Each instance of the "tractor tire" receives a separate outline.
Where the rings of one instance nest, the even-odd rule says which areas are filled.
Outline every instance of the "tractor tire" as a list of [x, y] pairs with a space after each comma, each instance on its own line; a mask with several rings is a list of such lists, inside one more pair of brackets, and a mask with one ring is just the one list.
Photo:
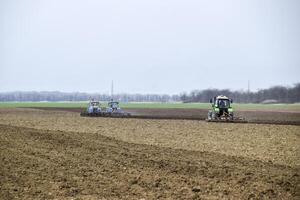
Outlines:
[[209, 111], [208, 114], [208, 120], [212, 120], [212, 111]]
[[211, 116], [212, 120], [216, 120], [216, 113], [214, 112], [212, 112]]

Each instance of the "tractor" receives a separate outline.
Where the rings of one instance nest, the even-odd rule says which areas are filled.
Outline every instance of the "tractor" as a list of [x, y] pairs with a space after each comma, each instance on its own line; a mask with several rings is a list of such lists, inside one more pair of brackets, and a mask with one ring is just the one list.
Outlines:
[[101, 110], [100, 103], [101, 102], [97, 101], [91, 100], [93, 101], [90, 101], [86, 110], [87, 111], [82, 112], [81, 115], [82, 116], [101, 116], [103, 114]]
[[109, 116], [130, 116], [130, 113], [128, 113], [122, 110], [119, 105], [119, 102], [115, 101], [110, 101], [109, 103], [108, 101], [108, 106], [106, 110], [105, 114]]
[[233, 103], [232, 99], [230, 99], [226, 96], [220, 95], [210, 99], [211, 106], [212, 104], [212, 108], [208, 113], [208, 121], [234, 121], [234, 116], [233, 109], [231, 105]]

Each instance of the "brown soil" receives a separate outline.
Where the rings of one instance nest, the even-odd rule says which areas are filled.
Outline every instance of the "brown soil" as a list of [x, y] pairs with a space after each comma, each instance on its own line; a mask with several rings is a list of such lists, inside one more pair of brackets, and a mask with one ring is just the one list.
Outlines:
[[76, 113], [60, 111], [41, 111], [32, 109], [0, 109], [0, 199], [178, 199], [300, 199], [300, 192], [300, 144], [299, 126], [258, 125], [252, 124], [212, 124], [200, 121], [170, 120], [115, 119], [107, 118], [82, 118]]
[[138, 199], [142, 198], [151, 199], [167, 198], [178, 199], [217, 199], [221, 198], [248, 199], [260, 199], [264, 198], [273, 199], [296, 199], [300, 196], [299, 180], [299, 171], [293, 168], [254, 160], [228, 156], [215, 153], [187, 151], [144, 145], [137, 145], [119, 141], [96, 134], [82, 134], [70, 132], [46, 131], [12, 126], [0, 125], [1, 141], [0, 162], [0, 185], [1, 189], [0, 198], [5, 199], [21, 198], [26, 199], [65, 199], [71, 198], [82, 199]]

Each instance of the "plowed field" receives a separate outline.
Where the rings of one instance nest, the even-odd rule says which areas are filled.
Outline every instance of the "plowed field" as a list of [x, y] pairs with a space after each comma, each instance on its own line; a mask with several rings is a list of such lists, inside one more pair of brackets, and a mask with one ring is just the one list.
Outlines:
[[[137, 108], [135, 109], [131, 108], [124, 110], [130, 113], [132, 118], [151, 119], [168, 119], [191, 120], [205, 120], [207, 117], [208, 109], [194, 109], [172, 108], [159, 109], [155, 108]], [[300, 125], [300, 113], [298, 110], [294, 111], [267, 110], [240, 110], [235, 112], [235, 116], [244, 118], [248, 123], [259, 124], [271, 124], [292, 125]], [[81, 108], [65, 108], [45, 107], [41, 107], [37, 109], [46, 110], [54, 110], [67, 111], [79, 113], [85, 109]]]
[[78, 113], [62, 111], [26, 109], [0, 109], [0, 199], [300, 199], [300, 127], [289, 125], [243, 124], [217, 124], [200, 121], [97, 118], [81, 118]]

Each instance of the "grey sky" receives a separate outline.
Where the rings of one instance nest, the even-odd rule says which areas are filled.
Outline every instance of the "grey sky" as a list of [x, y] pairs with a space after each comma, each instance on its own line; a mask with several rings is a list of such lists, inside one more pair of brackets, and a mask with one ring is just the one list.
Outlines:
[[296, 0], [193, 0], [128, 0], [93, 1], [89, 0], [76, 1], [72, 0], [0, 0], [0, 91], [31, 90], [48, 90], [98, 92], [109, 92], [112, 79], [115, 84], [115, 92], [140, 93], [178, 93], [195, 89], [218, 88], [247, 89], [247, 79], [251, 80], [251, 89], [264, 88], [278, 84], [289, 85], [300, 81], [300, 1]]

